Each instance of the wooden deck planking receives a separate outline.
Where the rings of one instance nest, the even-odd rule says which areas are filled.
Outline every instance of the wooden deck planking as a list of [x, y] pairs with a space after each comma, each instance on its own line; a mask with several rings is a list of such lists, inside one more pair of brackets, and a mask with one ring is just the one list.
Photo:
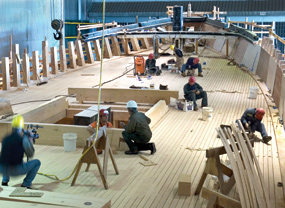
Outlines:
[[[206, 207], [207, 201], [198, 196], [185, 197], [177, 195], [178, 178], [181, 173], [186, 173], [192, 175], [192, 193], [196, 187], [204, 167], [205, 159], [204, 151], [191, 151], [184, 148], [188, 147], [201, 148], [205, 149], [211, 147], [220, 146], [221, 142], [216, 137], [215, 127], [223, 123], [229, 123], [240, 117], [247, 107], [261, 107], [266, 108], [264, 99], [260, 94], [256, 99], [247, 99], [249, 87], [257, 86], [250, 76], [234, 66], [227, 66], [228, 60], [200, 58], [201, 62], [206, 60], [208, 69], [204, 70], [204, 78], [196, 77], [198, 82], [206, 91], [219, 90], [237, 91], [242, 93], [208, 92], [209, 106], [214, 107], [213, 118], [211, 122], [201, 121], [201, 110], [197, 112], [181, 112], [172, 108], [153, 128], [153, 140], [156, 144], [158, 151], [155, 155], [148, 156], [148, 152], [144, 155], [159, 165], [148, 167], [144, 167], [138, 163], [141, 159], [137, 156], [126, 156], [121, 152], [115, 156], [121, 174], [116, 176], [109, 160], [108, 175], [109, 190], [105, 190], [100, 179], [96, 165], [92, 165], [89, 172], [85, 173], [83, 167], [79, 175], [77, 183], [71, 188], [70, 179], [66, 182], [58, 183], [42, 176], [37, 176], [35, 180], [35, 186], [42, 184], [44, 189], [51, 185], [53, 191], [112, 199], [112, 207]], [[67, 88], [71, 86], [80, 87], [90, 87], [96, 84], [99, 78], [99, 66], [97, 65], [75, 72], [71, 72], [65, 75], [50, 80], [48, 84], [37, 87], [28, 88], [35, 93], [16, 93], [9, 96], [13, 101], [34, 99], [39, 97], [50, 98], [58, 94], [66, 94]], [[81, 154], [81, 148], [72, 153], [64, 153], [62, 147], [43, 147], [36, 144], [37, 150], [36, 156], [40, 158], [42, 162], [41, 172], [52, 172], [61, 178], [67, 177]], [[277, 151], [275, 141], [272, 141], [272, 146], [268, 147], [261, 143], [255, 143], [255, 152], [259, 155], [258, 159], [270, 190], [270, 198], [276, 198], [276, 205], [282, 198], [281, 188], [276, 188], [276, 182], [281, 180], [279, 163], [273, 152]], [[190, 77], [183, 77], [178, 74], [174, 74], [164, 70], [161, 76], [153, 76], [153, 80], [143, 80], [146, 86], [151, 82], [156, 83], [156, 88], [160, 84], [168, 84], [169, 90], [179, 89], [181, 98], [183, 98], [183, 87]], [[103, 66], [107, 67], [103, 75], [105, 81], [121, 74], [124, 67], [118, 69], [118, 63], [108, 62]], [[124, 87], [128, 87], [133, 83], [142, 84], [135, 79], [123, 77], [112, 83], [107, 83], [104, 87], [120, 86], [121, 81]], [[132, 56], [115, 60], [122, 66], [133, 61]], [[272, 136], [270, 119], [266, 116], [264, 123]], [[209, 176], [203, 185], [209, 187], [213, 186], [213, 181]], [[78, 77], [82, 73], [91, 73], [95, 73], [94, 77]], [[172, 57], [163, 57], [157, 61], [159, 65]], [[23, 105], [13, 107], [19, 113]], [[45, 88], [48, 92], [43, 97], [41, 89]], [[13, 184], [21, 184], [21, 179], [17, 179]], [[229, 195], [236, 196], [234, 189]], [[201, 99], [197, 103], [200, 109]], [[189, 127], [194, 130], [189, 132]]]

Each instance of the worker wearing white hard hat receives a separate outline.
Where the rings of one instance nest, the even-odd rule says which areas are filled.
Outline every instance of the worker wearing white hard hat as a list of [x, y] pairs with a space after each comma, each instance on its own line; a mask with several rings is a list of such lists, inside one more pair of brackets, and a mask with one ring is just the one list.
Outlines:
[[149, 143], [150, 139], [151, 141], [152, 134], [151, 130], [149, 126], [151, 119], [149, 118], [143, 113], [138, 112], [137, 109], [138, 108], [137, 103], [133, 100], [128, 101], [126, 108], [127, 107], [129, 115], [130, 115], [129, 120], [127, 125], [126, 126], [124, 122], [120, 122], [120, 126], [124, 128], [125, 129], [122, 133], [122, 135], [127, 144], [129, 148], [130, 149], [124, 153], [127, 154], [138, 154], [139, 151], [150, 150], [152, 155], [156, 152], [156, 148], [154, 143]]

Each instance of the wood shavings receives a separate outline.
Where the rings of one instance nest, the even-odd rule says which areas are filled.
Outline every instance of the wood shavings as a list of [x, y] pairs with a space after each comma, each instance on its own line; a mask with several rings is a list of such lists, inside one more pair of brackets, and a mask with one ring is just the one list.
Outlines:
[[139, 162], [139, 163], [144, 166], [154, 166], [158, 164], [150, 160], [147, 161], [141, 162]]
[[191, 151], [205, 151], [208, 149], [197, 148], [191, 147], [187, 147], [184, 149], [187, 149]]

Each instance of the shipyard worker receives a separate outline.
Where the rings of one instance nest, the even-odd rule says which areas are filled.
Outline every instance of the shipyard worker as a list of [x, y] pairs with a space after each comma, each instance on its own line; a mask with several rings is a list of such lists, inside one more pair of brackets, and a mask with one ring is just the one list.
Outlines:
[[[18, 115], [13, 118], [12, 125], [12, 132], [8, 135], [3, 138], [2, 142], [2, 146], [0, 160], [0, 171], [3, 175], [2, 186], [7, 186], [11, 176], [26, 175], [20, 187], [26, 187], [31, 190], [32, 183], [40, 167], [41, 163], [38, 159], [29, 160], [29, 158], [33, 156], [34, 152], [33, 144], [32, 139], [32, 134], [27, 132], [23, 134], [24, 120], [22, 116]], [[24, 153], [25, 153], [28, 159], [27, 163], [23, 161]]]
[[176, 58], [176, 62], [175, 67], [177, 67], [180, 72], [182, 70], [182, 66], [184, 63], [183, 53], [181, 49], [178, 48], [173, 45], [170, 46], [171, 50], [173, 50]]
[[[99, 127], [107, 126], [105, 127], [110, 128], [112, 128], [113, 127], [111, 123], [109, 122], [108, 121], [109, 112], [105, 109], [101, 109], [99, 112]], [[91, 136], [92, 135], [96, 132], [97, 125], [97, 121], [94, 122], [88, 125], [87, 129]], [[102, 154], [102, 150], [101, 149], [97, 149], [97, 153], [100, 154]]]
[[156, 60], [154, 59], [154, 55], [151, 53], [150, 53], [147, 60], [146, 61], [146, 68], [150, 74], [159, 75], [160, 75], [161, 72], [160, 71], [158, 66], [156, 66]]
[[244, 128], [250, 132], [253, 133], [256, 131], [260, 132], [262, 139], [264, 143], [267, 143], [272, 139], [271, 136], [268, 136], [267, 132], [263, 123], [261, 122], [265, 114], [265, 110], [262, 108], [248, 108], [243, 114], [241, 118], [241, 122]]
[[202, 67], [200, 63], [199, 62], [199, 58], [195, 58], [191, 57], [187, 60], [185, 67], [183, 67], [181, 73], [182, 71], [182, 76], [186, 77], [185, 70], [191, 70], [192, 72], [193, 73], [188, 72], [187, 75], [188, 76], [194, 76], [195, 72], [195, 69], [198, 69], [198, 75], [199, 77], [203, 77], [202, 72]]
[[120, 126], [125, 129], [122, 133], [122, 135], [129, 148], [130, 149], [124, 153], [127, 154], [138, 154], [139, 151], [148, 150], [150, 150], [152, 155], [156, 152], [156, 148], [154, 143], [147, 143], [151, 140], [152, 134], [151, 130], [149, 126], [151, 119], [149, 118], [143, 113], [137, 111], [137, 107], [138, 107], [136, 102], [132, 100], [130, 100], [127, 104], [127, 109], [130, 116], [127, 124], [126, 126], [124, 122], [120, 122]]
[[196, 78], [193, 76], [192, 75], [189, 79], [188, 83], [184, 85], [184, 98], [188, 101], [193, 101], [194, 107], [194, 111], [197, 111], [198, 109], [196, 101], [198, 99], [202, 99], [202, 105], [200, 106], [204, 107], [208, 106], [207, 95], [207, 94], [203, 89], [197, 82], [196, 84]]

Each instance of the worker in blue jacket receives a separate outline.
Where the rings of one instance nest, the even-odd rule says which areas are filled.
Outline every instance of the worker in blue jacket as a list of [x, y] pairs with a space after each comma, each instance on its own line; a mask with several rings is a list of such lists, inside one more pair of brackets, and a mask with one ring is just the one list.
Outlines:
[[183, 53], [181, 49], [178, 48], [173, 45], [170, 46], [171, 50], [175, 51], [174, 52], [174, 54], [176, 58], [176, 62], [175, 67], [177, 67], [180, 72], [182, 70], [182, 66], [184, 63]]
[[188, 83], [184, 85], [184, 96], [187, 101], [193, 101], [194, 107], [194, 111], [197, 111], [198, 109], [196, 101], [198, 99], [202, 99], [202, 105], [200, 106], [204, 107], [208, 106], [207, 95], [207, 94], [203, 89], [197, 82], [196, 84], [196, 78], [193, 76], [191, 76]]
[[184, 68], [183, 66], [181, 72], [182, 72], [182, 76], [186, 77], [185, 70], [192, 70], [192, 73], [188, 72], [187, 75], [188, 76], [194, 76], [195, 72], [195, 69], [199, 68], [198, 69], [198, 75], [199, 77], [203, 77], [202, 72], [202, 67], [200, 63], [199, 62], [199, 58], [194, 58], [192, 57], [188, 58], [188, 59], [186, 63]]
[[272, 138], [271, 136], [268, 136], [267, 132], [263, 123], [261, 122], [265, 114], [265, 110], [262, 108], [248, 108], [243, 114], [241, 118], [241, 122], [244, 128], [250, 132], [253, 133], [256, 131], [260, 132], [262, 139], [264, 143], [268, 143]]

